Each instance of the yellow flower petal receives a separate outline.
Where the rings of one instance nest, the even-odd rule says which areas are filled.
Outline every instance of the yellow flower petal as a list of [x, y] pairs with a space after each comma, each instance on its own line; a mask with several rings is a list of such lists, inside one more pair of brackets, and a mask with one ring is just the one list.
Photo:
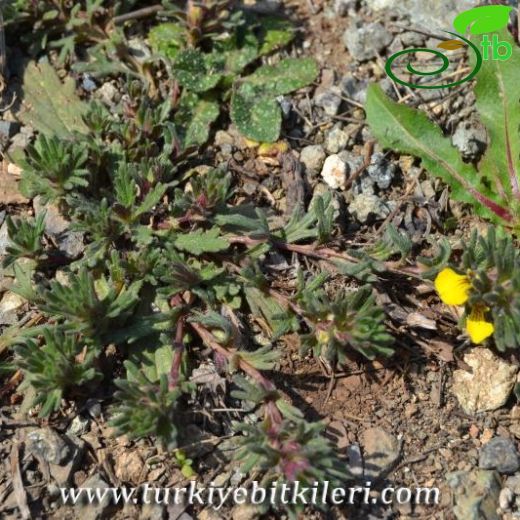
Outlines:
[[480, 305], [476, 305], [472, 310], [466, 321], [466, 330], [473, 343], [477, 344], [481, 343], [494, 333], [494, 324], [485, 320], [485, 314], [486, 308]]
[[468, 299], [471, 286], [470, 282], [467, 276], [458, 274], [452, 268], [444, 268], [437, 276], [435, 280], [435, 287], [442, 301], [448, 305], [463, 305]]

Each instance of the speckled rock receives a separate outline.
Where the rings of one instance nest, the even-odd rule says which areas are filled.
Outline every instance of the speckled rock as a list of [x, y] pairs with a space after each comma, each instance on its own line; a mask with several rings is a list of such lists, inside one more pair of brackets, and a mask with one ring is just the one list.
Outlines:
[[503, 361], [490, 350], [482, 347], [477, 347], [464, 356], [464, 361], [472, 368], [472, 372], [461, 370], [455, 370], [453, 374], [453, 383], [452, 390], [464, 411], [469, 414], [475, 414], [481, 412], [494, 410], [504, 405], [508, 398], [515, 384], [518, 368]]
[[319, 145], [311, 145], [303, 148], [300, 153], [300, 160], [305, 167], [307, 173], [311, 175], [317, 175], [321, 170], [324, 164], [326, 158], [326, 154], [323, 146]]

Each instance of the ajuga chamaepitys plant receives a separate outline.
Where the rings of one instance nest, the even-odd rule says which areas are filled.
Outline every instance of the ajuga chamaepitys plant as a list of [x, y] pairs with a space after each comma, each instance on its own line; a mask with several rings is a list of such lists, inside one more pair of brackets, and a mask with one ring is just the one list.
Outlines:
[[[217, 39], [211, 32], [211, 20], [191, 1], [181, 20], [182, 38], [174, 53], [153, 31], [157, 51], [166, 61], [164, 88], [153, 93], [138, 79], [118, 78], [123, 94], [110, 110], [97, 101], [83, 101], [65, 84], [71, 113], [63, 110], [57, 73], [48, 62], [26, 68], [29, 99], [24, 111], [38, 133], [22, 160], [21, 190], [61, 216], [66, 229], [80, 236], [77, 256], [55, 260], [58, 247], [41, 214], [33, 221], [9, 221], [10, 242], [7, 262], [17, 278], [12, 290], [28, 300], [33, 317], [27, 326], [5, 329], [1, 343], [2, 351], [13, 346], [9, 367], [20, 370], [26, 383], [35, 389], [25, 399], [43, 416], [53, 419], [74, 401], [80, 406], [96, 380], [96, 390], [108, 405], [107, 415], [116, 432], [133, 438], [152, 437], [163, 450], [181, 450], [191, 443], [188, 427], [209, 413], [202, 403], [194, 372], [206, 361], [231, 388], [221, 399], [244, 409], [224, 426], [237, 442], [236, 453], [246, 471], [261, 471], [266, 481], [329, 480], [344, 478], [339, 458], [321, 432], [323, 426], [308, 422], [276, 388], [269, 374], [280, 370], [281, 337], [295, 332], [306, 356], [324, 357], [333, 367], [345, 363], [351, 351], [370, 359], [391, 355], [392, 339], [386, 328], [384, 310], [377, 305], [372, 283], [386, 270], [399, 269], [412, 244], [392, 227], [371, 251], [342, 253], [334, 248], [334, 200], [328, 192], [308, 206], [301, 204], [283, 220], [237, 195], [237, 180], [225, 167], [204, 167], [206, 155], [193, 153], [208, 137], [211, 123], [217, 116], [230, 116], [243, 133], [260, 141], [277, 140], [281, 130], [281, 113], [276, 98], [314, 81], [317, 66], [309, 60], [284, 59], [255, 69], [255, 60], [289, 41], [286, 25], [271, 19], [265, 25], [242, 14], [219, 18], [216, 23], [228, 24], [229, 32]], [[333, 267], [342, 279], [352, 281], [352, 289], [339, 292], [327, 275], [307, 277], [288, 270], [288, 285], [275, 288], [269, 261], [275, 255], [293, 255]], [[49, 99], [52, 88], [57, 91], [58, 107]], [[164, 16], [174, 16], [165, 2]], [[285, 154], [285, 147], [274, 147], [277, 154]]]
[[18, 345], [15, 350], [16, 354], [15, 366], [23, 371], [25, 378], [24, 384], [32, 386], [36, 392], [35, 404], [41, 404], [39, 415], [43, 417], [59, 410], [62, 405], [62, 399], [68, 389], [77, 391], [83, 385], [101, 376], [93, 364], [96, 354], [96, 346], [91, 344], [83, 343], [81, 337], [73, 333], [64, 333], [58, 329], [49, 326], [43, 329], [43, 343], [41, 347], [35, 340], [28, 340], [23, 344]]
[[513, 243], [511, 237], [497, 232], [494, 227], [489, 227], [485, 236], [481, 236], [474, 230], [468, 243], [463, 246], [463, 254], [458, 262], [450, 263], [440, 271], [435, 280], [435, 286], [442, 301], [449, 305], [463, 306], [464, 310], [461, 322], [467, 334], [473, 343], [481, 343], [491, 336], [500, 351], [520, 347], [520, 253]]

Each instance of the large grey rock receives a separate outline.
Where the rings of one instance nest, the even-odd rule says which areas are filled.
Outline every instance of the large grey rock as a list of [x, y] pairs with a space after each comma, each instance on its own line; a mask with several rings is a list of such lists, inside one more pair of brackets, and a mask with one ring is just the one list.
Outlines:
[[500, 478], [497, 472], [484, 470], [475, 470], [471, 472], [456, 472], [447, 475], [447, 481], [449, 485], [453, 490], [454, 502], [453, 512], [458, 520], [499, 520], [499, 516], [497, 512], [500, 490]]
[[383, 25], [377, 22], [373, 23], [358, 22], [351, 25], [343, 34], [343, 41], [351, 56], [358, 61], [366, 61], [374, 58], [386, 48], [392, 41], [394, 37]]
[[[107, 518], [111, 518], [111, 516], [107, 516], [107, 512], [112, 506], [112, 495], [107, 492], [102, 501], [95, 501], [90, 504], [85, 498], [84, 502], [77, 504], [76, 506], [78, 517], [84, 520], [101, 520]], [[98, 474], [94, 474], [81, 484], [81, 488], [86, 488], [99, 489], [101, 494], [105, 488], [106, 489], [110, 487], [104, 479]]]
[[69, 258], [74, 259], [81, 255], [85, 248], [83, 241], [83, 234], [79, 232], [70, 230], [70, 222], [63, 217], [57, 207], [51, 204], [43, 204], [39, 196], [34, 198], [33, 203], [36, 216], [45, 213], [44, 221], [45, 225], [45, 232], [53, 237], [57, 242], [60, 250]]
[[403, 15], [409, 15], [411, 23], [431, 31], [440, 30], [450, 30], [454, 19], [457, 15], [465, 10], [477, 7], [478, 2], [474, 0], [436, 0], [432, 1], [416, 0], [401, 0], [397, 2], [394, 0], [365, 0], [369, 8], [375, 11], [390, 10]]
[[483, 469], [495, 469], [502, 474], [514, 474], [520, 467], [520, 458], [514, 442], [509, 439], [501, 437], [496, 437], [492, 439], [481, 448], [479, 456], [479, 467]]
[[72, 449], [70, 443], [62, 436], [50, 428], [39, 428], [28, 433], [26, 443], [26, 447], [29, 452], [51, 464], [62, 464], [70, 457]]

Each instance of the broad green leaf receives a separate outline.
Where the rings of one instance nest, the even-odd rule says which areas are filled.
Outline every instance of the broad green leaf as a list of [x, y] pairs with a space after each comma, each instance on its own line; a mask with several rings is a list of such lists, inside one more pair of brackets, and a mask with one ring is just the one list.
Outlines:
[[256, 97], [251, 93], [240, 89], [234, 92], [231, 101], [231, 118], [241, 133], [250, 139], [261, 142], [273, 142], [277, 140], [280, 134], [280, 130], [282, 119], [281, 110], [278, 103], [274, 98], [267, 97], [261, 98]]
[[188, 252], [195, 255], [200, 255], [204, 253], [213, 253], [227, 250], [230, 244], [223, 238], [219, 236], [220, 232], [218, 228], [214, 228], [208, 231], [198, 230], [188, 233], [178, 235], [174, 241], [175, 247], [180, 250]]
[[263, 94], [275, 96], [286, 94], [306, 86], [315, 81], [318, 74], [318, 68], [316, 62], [310, 58], [288, 58], [275, 65], [265, 65], [256, 70], [254, 73], [244, 79], [244, 82], [255, 87], [260, 87]]
[[197, 103], [193, 108], [191, 114], [191, 119], [187, 127], [184, 146], [186, 147], [195, 145], [196, 146], [202, 145], [207, 141], [211, 125], [218, 117], [220, 113], [220, 110], [218, 102], [210, 99], [199, 99]]
[[458, 152], [451, 144], [449, 138], [445, 137], [439, 127], [429, 120], [426, 114], [390, 100], [378, 85], [372, 85], [368, 91], [366, 108], [367, 118], [373, 133], [382, 145], [398, 152], [413, 155], [422, 159], [423, 165], [432, 174], [441, 178], [451, 186], [453, 199], [474, 204], [477, 213], [497, 221], [497, 215], [508, 222], [512, 220], [507, 204], [496, 191], [486, 184], [474, 166], [463, 162]]
[[178, 53], [173, 68], [174, 77], [178, 81], [180, 85], [194, 92], [204, 92], [213, 88], [217, 85], [223, 76], [224, 62], [224, 57], [220, 56], [204, 54], [198, 50], [194, 49], [186, 49]]
[[499, 34], [499, 40], [510, 45], [513, 50], [512, 55], [509, 59], [503, 61], [494, 59], [484, 60], [482, 68], [477, 77], [477, 83], [474, 91], [476, 96], [476, 105], [481, 119], [487, 129], [489, 144], [486, 154], [480, 166], [481, 173], [500, 186], [494, 191], [504, 191], [507, 197], [512, 199], [510, 207], [515, 205], [514, 200], [516, 196], [516, 206], [520, 201], [520, 106], [518, 82], [518, 72], [520, 68], [520, 50], [506, 29]]
[[48, 62], [44, 61], [37, 63], [33, 61], [28, 63], [23, 76], [23, 87], [22, 108], [18, 116], [22, 122], [49, 136], [55, 135], [63, 139], [70, 138], [74, 131], [83, 133], [87, 133], [88, 129], [82, 119], [87, 110], [88, 104], [82, 102], [76, 94], [74, 80], [69, 77], [62, 83], [54, 69]]

